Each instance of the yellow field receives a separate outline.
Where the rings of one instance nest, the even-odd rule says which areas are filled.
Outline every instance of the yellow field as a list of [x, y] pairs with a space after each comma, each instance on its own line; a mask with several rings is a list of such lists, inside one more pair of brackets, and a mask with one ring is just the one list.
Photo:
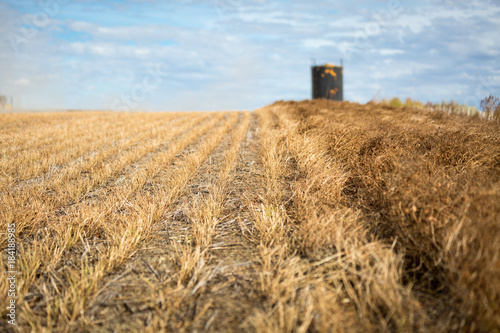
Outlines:
[[[0, 330], [26, 332], [136, 331], [141, 332], [178, 331], [322, 332], [413, 331], [500, 331], [500, 124], [496, 122], [437, 112], [385, 106], [317, 101], [277, 103], [254, 112], [169, 113], [80, 112], [0, 115], [0, 187], [1, 249], [9, 249], [9, 233], [16, 236], [16, 326], [8, 325], [8, 307], [2, 307]], [[9, 280], [0, 279], [0, 303], [9, 304]], [[3, 278], [9, 270], [8, 250], [3, 252], [0, 265]]]

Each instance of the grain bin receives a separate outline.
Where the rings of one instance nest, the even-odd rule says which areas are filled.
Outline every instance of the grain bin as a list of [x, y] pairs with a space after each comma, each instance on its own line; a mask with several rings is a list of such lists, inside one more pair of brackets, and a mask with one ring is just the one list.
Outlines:
[[339, 101], [343, 101], [343, 67], [330, 64], [327, 64], [319, 66], [312, 66], [312, 99], [323, 98]]

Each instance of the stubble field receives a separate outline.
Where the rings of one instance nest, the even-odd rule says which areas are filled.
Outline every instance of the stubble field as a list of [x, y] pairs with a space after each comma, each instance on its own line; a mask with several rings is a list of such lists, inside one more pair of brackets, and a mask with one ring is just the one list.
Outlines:
[[[0, 331], [35, 332], [157, 332], [161, 331], [266, 332], [499, 332], [500, 328], [500, 123], [431, 111], [320, 100], [299, 102], [280, 102], [252, 112], [174, 113], [136, 113], [80, 112], [0, 115], [0, 249], [8, 249], [8, 228], [15, 225], [17, 268], [16, 326], [9, 325], [6, 306], [1, 309]], [[6, 278], [0, 280], [0, 302], [7, 305], [9, 284]], [[0, 266], [4, 278], [8, 270], [8, 253], [3, 251]]]

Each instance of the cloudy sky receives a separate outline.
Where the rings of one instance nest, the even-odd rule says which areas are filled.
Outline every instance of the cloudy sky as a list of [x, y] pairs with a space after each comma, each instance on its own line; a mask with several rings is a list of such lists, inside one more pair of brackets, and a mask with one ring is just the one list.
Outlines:
[[500, 95], [500, 2], [496, 0], [422, 0], [418, 1], [376, 0], [343, 1], [337, 0], [278, 1], [264, 0], [106, 0], [1, 0], [0, 5], [0, 94], [12, 96], [17, 107], [43, 109], [187, 110], [216, 110], [255, 109], [279, 100], [301, 100], [311, 98], [310, 67], [313, 59], [317, 64], [344, 62], [344, 97], [348, 100], [364, 103], [374, 98], [409, 97], [425, 101], [453, 100], [477, 106], [481, 98], [488, 94]]

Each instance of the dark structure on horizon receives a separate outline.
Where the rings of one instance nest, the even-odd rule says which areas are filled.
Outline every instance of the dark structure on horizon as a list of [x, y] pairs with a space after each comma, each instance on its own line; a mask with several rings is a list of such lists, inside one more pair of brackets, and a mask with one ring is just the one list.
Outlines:
[[343, 101], [343, 67], [330, 64], [324, 64], [326, 65], [316, 66], [312, 66], [312, 99], [323, 98], [339, 101]]
[[11, 110], [13, 106], [13, 99], [12, 97], [8, 98], [7, 96], [1, 95], [0, 96], [0, 110]]

